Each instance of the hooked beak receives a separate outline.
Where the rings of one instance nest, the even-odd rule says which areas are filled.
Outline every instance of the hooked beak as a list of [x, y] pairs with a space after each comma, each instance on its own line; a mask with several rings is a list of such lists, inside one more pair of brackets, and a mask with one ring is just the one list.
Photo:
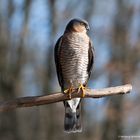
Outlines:
[[91, 30], [90, 29], [89, 25], [87, 25], [86, 28], [87, 31]]

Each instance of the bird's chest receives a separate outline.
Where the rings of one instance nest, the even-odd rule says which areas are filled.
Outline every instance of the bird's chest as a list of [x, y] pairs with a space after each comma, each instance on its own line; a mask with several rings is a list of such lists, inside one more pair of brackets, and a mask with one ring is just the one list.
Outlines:
[[74, 60], [74, 62], [76, 62], [81, 59], [84, 58], [86, 58], [88, 55], [89, 43], [88, 45], [89, 40], [84, 37], [86, 36], [78, 35], [80, 36], [76, 35], [78, 36], [72, 35], [74, 36], [70, 35], [68, 36], [66, 36], [62, 44], [61, 51], [61, 56], [65, 58], [64, 59], [68, 61], [70, 58], [70, 60]]
[[88, 74], [87, 76], [88, 57], [88, 50], [89, 48], [88, 41], [85, 41], [84, 38], [80, 37], [75, 37], [77, 38], [69, 38], [63, 42], [63, 44], [61, 48], [61, 62], [63, 77], [65, 81], [77, 81], [81, 83], [84, 83], [87, 78]]

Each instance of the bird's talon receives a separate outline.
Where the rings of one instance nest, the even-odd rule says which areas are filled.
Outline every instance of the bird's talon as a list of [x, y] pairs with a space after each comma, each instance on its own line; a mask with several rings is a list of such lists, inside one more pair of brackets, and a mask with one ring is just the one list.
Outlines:
[[85, 89], [83, 89], [82, 92], [82, 97], [86, 96], [85, 95]]
[[86, 89], [81, 83], [78, 89], [78, 93], [80, 93], [81, 90], [82, 93], [82, 99], [85, 95], [85, 89]]
[[66, 89], [65, 91], [64, 89], [64, 93], [67, 94], [69, 90], [70, 89]]
[[65, 90], [64, 91], [65, 94], [68, 94], [69, 99], [71, 99], [71, 94], [72, 94], [74, 90], [73, 87], [71, 87]]

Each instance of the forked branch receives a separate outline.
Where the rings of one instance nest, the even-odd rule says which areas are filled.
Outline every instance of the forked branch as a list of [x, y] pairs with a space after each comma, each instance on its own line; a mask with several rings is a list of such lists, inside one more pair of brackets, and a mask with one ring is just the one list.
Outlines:
[[[53, 93], [49, 95], [36, 96], [26, 97], [17, 98], [12, 100], [6, 101], [4, 101], [0, 102], [0, 112], [5, 111], [11, 110], [20, 107], [29, 107], [42, 105], [54, 103], [59, 102], [66, 100], [70, 99], [69, 98], [67, 95], [60, 92], [56, 92], [58, 93]], [[130, 92], [132, 89], [132, 85], [128, 84], [126, 85], [119, 86], [115, 87], [111, 87], [102, 89], [86, 89], [86, 93], [84, 98], [99, 98], [109, 96], [123, 94], [130, 93]], [[71, 98], [81, 97], [81, 94], [74, 91], [71, 96]]]

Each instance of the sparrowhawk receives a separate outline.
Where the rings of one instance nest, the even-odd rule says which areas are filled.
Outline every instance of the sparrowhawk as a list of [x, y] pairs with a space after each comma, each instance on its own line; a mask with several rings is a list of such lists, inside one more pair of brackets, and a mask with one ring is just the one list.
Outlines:
[[[77, 89], [77, 92], [82, 92], [82, 93], [81, 97], [83, 97], [85, 93], [85, 89], [91, 73], [92, 65], [93, 67], [94, 56], [94, 52], [92, 44], [88, 35], [87, 36], [87, 32], [89, 29], [89, 25], [87, 21], [80, 19], [72, 19], [67, 25], [63, 35], [59, 38], [55, 46], [54, 57], [55, 55], [55, 61], [57, 73], [58, 78], [61, 89], [64, 94], [66, 93], [70, 96], [73, 91], [73, 89]], [[65, 110], [64, 129], [67, 132], [80, 132], [82, 131], [81, 122], [81, 98], [80, 98], [74, 98], [67, 101], [64, 101]]]

